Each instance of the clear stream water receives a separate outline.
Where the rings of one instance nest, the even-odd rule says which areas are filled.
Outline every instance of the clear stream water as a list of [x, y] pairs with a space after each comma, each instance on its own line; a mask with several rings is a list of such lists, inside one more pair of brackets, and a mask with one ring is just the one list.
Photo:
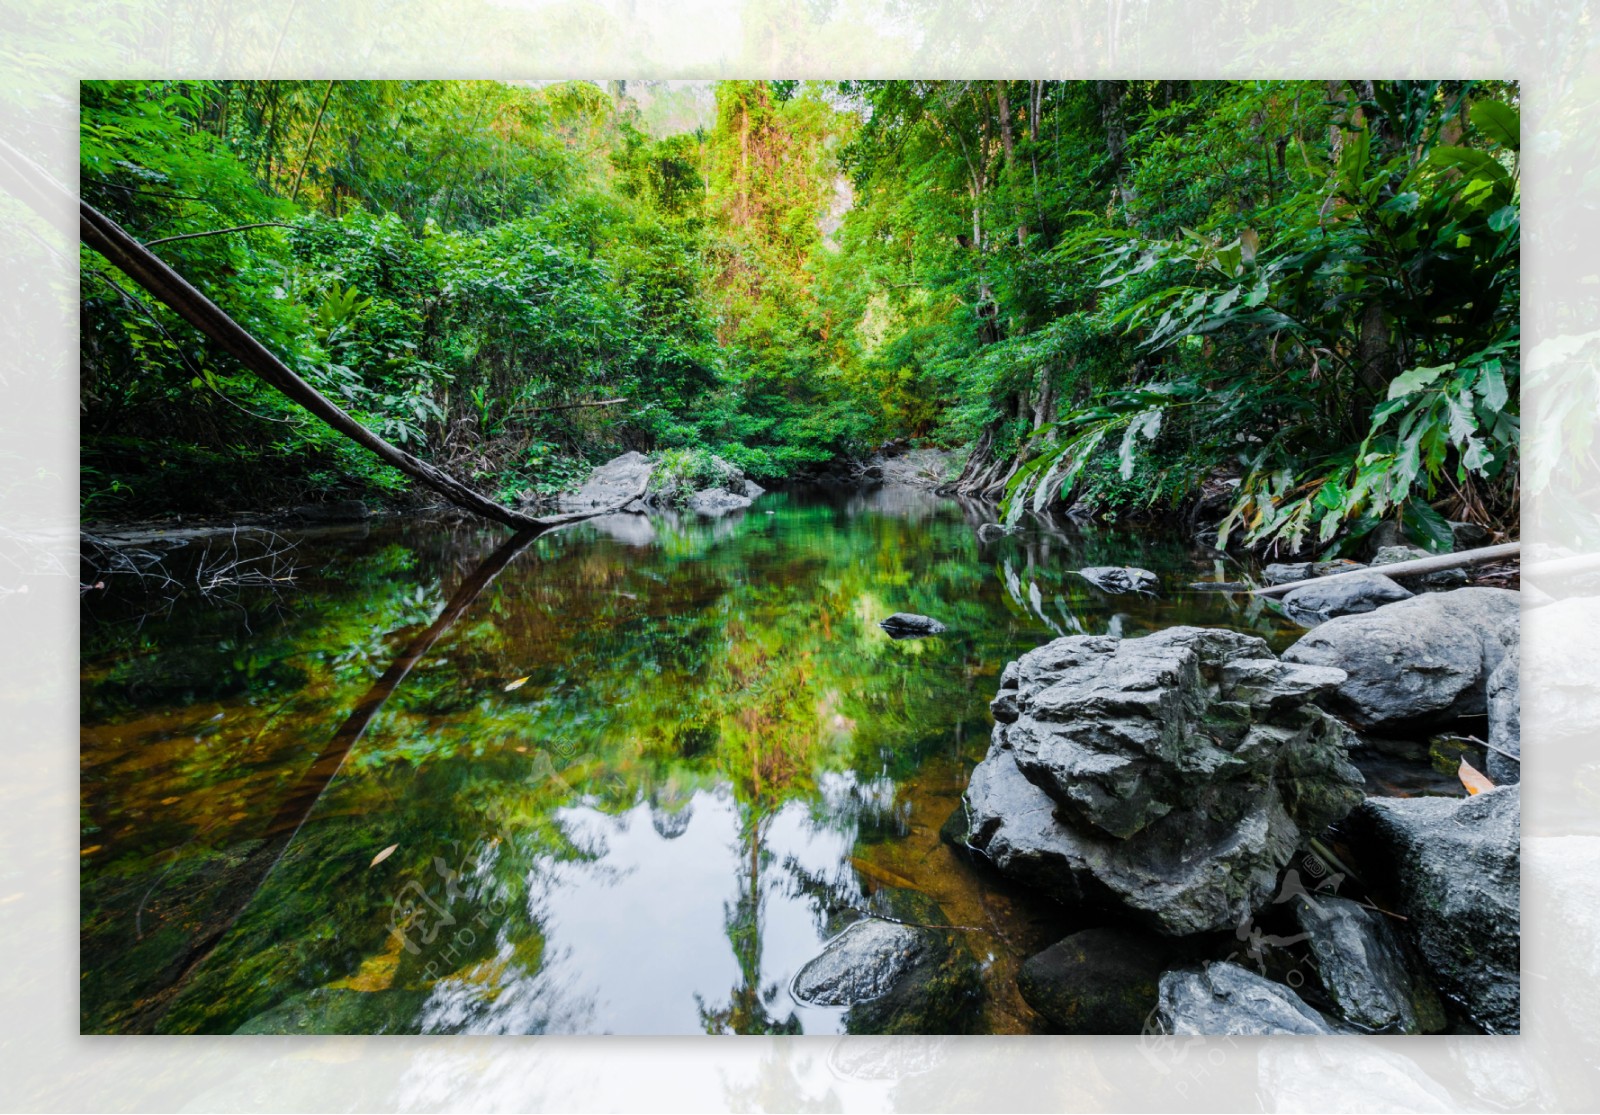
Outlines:
[[[1061, 633], [1137, 634], [1184, 622], [1256, 631], [1280, 649], [1299, 632], [1258, 600], [1187, 589], [1195, 579], [1236, 579], [1243, 571], [1150, 529], [1053, 527], [983, 542], [963, 505], [912, 489], [888, 488], [842, 496], [767, 494], [748, 512], [718, 521], [618, 516], [560, 530], [515, 550], [500, 531], [470, 524], [396, 520], [300, 540], [294, 583], [160, 603], [113, 590], [88, 594], [82, 614], [82, 1024], [84, 1031], [588, 1033], [839, 1032], [843, 1012], [796, 1003], [788, 984], [846, 914], [880, 886], [911, 887], [936, 900], [982, 962], [987, 996], [978, 1031], [1027, 1033], [1040, 1025], [1013, 990], [1017, 963], [1085, 922], [958, 859], [938, 837], [989, 737], [988, 701], [1005, 662]], [[1138, 564], [1161, 575], [1158, 596], [1106, 596], [1070, 571], [1089, 564]], [[890, 641], [876, 624], [895, 610], [935, 615], [951, 629], [937, 639]]]

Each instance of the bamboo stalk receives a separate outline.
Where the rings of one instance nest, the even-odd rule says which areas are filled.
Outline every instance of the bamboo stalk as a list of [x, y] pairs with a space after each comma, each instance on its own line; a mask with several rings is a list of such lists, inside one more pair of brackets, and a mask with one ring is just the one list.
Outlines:
[[1418, 575], [1481, 564], [1515, 557], [1520, 554], [1520, 541], [1461, 552], [1416, 559], [1265, 587], [1254, 590], [1253, 596], [1278, 596], [1308, 584], [1325, 584], [1377, 572], [1389, 577]]

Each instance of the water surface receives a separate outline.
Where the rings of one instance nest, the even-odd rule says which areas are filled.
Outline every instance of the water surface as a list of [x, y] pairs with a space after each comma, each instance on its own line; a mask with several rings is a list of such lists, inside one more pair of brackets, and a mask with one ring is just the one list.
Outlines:
[[[1039, 1024], [1014, 992], [1015, 965], [1084, 921], [958, 860], [938, 836], [987, 744], [995, 679], [1007, 660], [1062, 633], [1138, 634], [1183, 622], [1255, 631], [1280, 648], [1297, 632], [1258, 600], [1187, 589], [1190, 581], [1239, 577], [1212, 554], [1146, 528], [1080, 528], [1035, 522], [1022, 535], [979, 541], [980, 511], [906, 488], [842, 496], [768, 494], [744, 514], [717, 521], [618, 516], [556, 531], [518, 549], [494, 528], [406, 520], [300, 540], [294, 584], [161, 602], [114, 589], [87, 598], [82, 625], [82, 1018], [84, 1031], [565, 1033], [838, 1032], [843, 1012], [801, 1005], [788, 993], [791, 977], [878, 887], [909, 887], [935, 898], [984, 966], [987, 1001], [977, 1031], [1028, 1032]], [[1106, 596], [1070, 571], [1091, 564], [1140, 564], [1163, 578], [1157, 597]], [[935, 615], [951, 629], [938, 639], [891, 641], [876, 624], [896, 610]]]

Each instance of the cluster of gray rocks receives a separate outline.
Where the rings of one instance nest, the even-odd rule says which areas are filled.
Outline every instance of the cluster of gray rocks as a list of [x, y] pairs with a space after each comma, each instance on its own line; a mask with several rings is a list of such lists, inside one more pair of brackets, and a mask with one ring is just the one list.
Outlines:
[[734, 465], [715, 457], [710, 458], [716, 478], [709, 486], [697, 488], [681, 483], [666, 485], [658, 482], [656, 463], [643, 453], [629, 451], [595, 468], [577, 491], [561, 495], [558, 502], [562, 512], [592, 512], [609, 511], [638, 514], [660, 511], [684, 510], [705, 517], [715, 518], [748, 508], [764, 490]]
[[[1073, 636], [1057, 639], [1008, 664], [998, 681], [991, 746], [943, 835], [962, 855], [1108, 926], [1074, 933], [1026, 962], [1017, 976], [1020, 993], [1054, 1028], [1077, 1033], [1152, 1032], [1225, 1035], [1440, 1032], [1453, 1016], [1491, 1034], [1519, 1031], [1519, 841], [1518, 592], [1477, 586], [1415, 593], [1390, 581], [1386, 599], [1324, 618], [1279, 656], [1260, 638], [1224, 629], [1179, 627], [1136, 638]], [[1422, 735], [1464, 723], [1486, 734], [1493, 789], [1462, 797], [1371, 797], [1350, 757], [1371, 734]], [[916, 957], [950, 957], [939, 930], [864, 925], [839, 935], [795, 983], [802, 1000], [820, 972], [852, 972], [858, 1003], [874, 1001]], [[1082, 570], [1106, 592], [1150, 592], [1140, 570]], [[938, 634], [928, 617], [896, 616], [892, 635]], [[1331, 826], [1357, 865], [1349, 869], [1325, 844]]]
[[[1054, 1025], [1073, 1032], [1126, 1031], [1137, 1022], [1161, 1032], [1222, 1034], [1438, 1031], [1447, 1023], [1439, 998], [1487, 1033], [1518, 1031], [1519, 799], [1515, 784], [1466, 797], [1370, 798], [1349, 758], [1364, 733], [1415, 734], [1450, 726], [1486, 724], [1492, 779], [1515, 783], [1519, 767], [1518, 675], [1519, 593], [1488, 587], [1414, 593], [1388, 581], [1387, 599], [1322, 620], [1278, 657], [1259, 639], [1225, 630], [1179, 627], [1135, 639], [1078, 635], [1049, 642], [1007, 666], [992, 705], [996, 723], [989, 753], [972, 775], [962, 808], [946, 833], [968, 855], [1014, 879], [1143, 932], [1080, 932], [1026, 963], [1018, 980], [1025, 998]], [[1307, 850], [1335, 823], [1345, 845], [1357, 850], [1362, 877], [1306, 886]], [[1306, 971], [1277, 972], [1297, 943]], [[1336, 891], [1384, 895], [1385, 912]], [[1232, 929], [1224, 948], [1200, 944]]]

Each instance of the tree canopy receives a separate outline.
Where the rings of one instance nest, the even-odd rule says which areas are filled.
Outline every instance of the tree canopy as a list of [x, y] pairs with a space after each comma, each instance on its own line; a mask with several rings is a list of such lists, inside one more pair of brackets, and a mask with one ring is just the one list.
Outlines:
[[[1514, 530], [1518, 509], [1519, 89], [1506, 82], [917, 81], [509, 84], [453, 81], [120, 81], [83, 84], [82, 194], [154, 249], [300, 374], [382, 436], [507, 502], [550, 494], [620, 449], [719, 455], [766, 482], [801, 475], [898, 437], [963, 451], [962, 491], [1003, 500], [1012, 517], [1062, 501], [1107, 516], [1188, 506], [1208, 484], [1228, 487], [1225, 535], [1284, 551], [1334, 552], [1394, 517], [1425, 545], [1447, 546], [1449, 518]], [[284, 402], [87, 248], [83, 253], [83, 510], [89, 516], [219, 511], [316, 498], [406, 499], [407, 481]]]

